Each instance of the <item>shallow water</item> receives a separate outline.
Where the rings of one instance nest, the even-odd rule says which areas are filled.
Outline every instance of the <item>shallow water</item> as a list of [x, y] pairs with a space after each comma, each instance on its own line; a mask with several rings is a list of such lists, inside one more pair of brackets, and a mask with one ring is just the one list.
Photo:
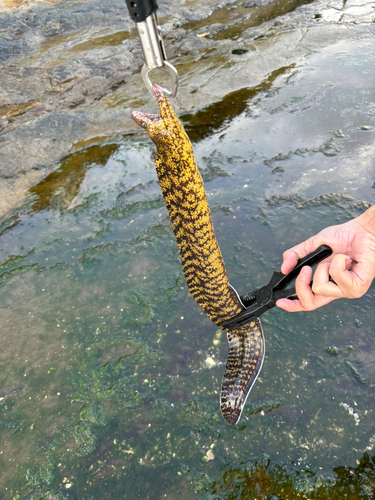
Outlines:
[[[248, 399], [240, 424], [231, 428], [220, 418], [219, 395], [228, 346], [224, 335], [204, 316], [187, 291], [174, 239], [153, 166], [154, 146], [142, 132], [83, 149], [63, 159], [58, 170], [32, 189], [26, 206], [4, 219], [0, 235], [1, 372], [0, 379], [0, 498], [54, 499], [175, 498], [190, 499], [362, 499], [373, 498], [375, 491], [375, 465], [374, 388], [375, 384], [374, 313], [375, 287], [360, 300], [335, 302], [316, 312], [291, 315], [276, 309], [261, 317], [267, 346], [263, 369]], [[326, 226], [341, 223], [364, 211], [374, 200], [375, 50], [371, 37], [335, 43], [269, 73], [255, 85], [234, 90], [220, 102], [181, 116], [192, 139], [197, 161], [204, 178], [214, 224], [231, 282], [240, 294], [263, 285], [280, 266], [283, 251]]]

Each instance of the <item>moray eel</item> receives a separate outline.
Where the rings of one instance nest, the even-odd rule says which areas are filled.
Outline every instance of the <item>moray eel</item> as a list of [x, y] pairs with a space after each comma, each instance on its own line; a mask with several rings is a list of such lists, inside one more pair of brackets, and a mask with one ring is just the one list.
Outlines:
[[[181, 123], [176, 116], [171, 105], [159, 86], [153, 85], [153, 91], [159, 106], [160, 116], [133, 111], [132, 118], [147, 131], [157, 148], [155, 164], [160, 186], [169, 215], [178, 247], [184, 274], [189, 291], [195, 300], [214, 324], [220, 327], [222, 322], [233, 317], [244, 309], [238, 295], [229, 283], [220, 249], [215, 236], [208, 203], [202, 178], [196, 165], [191, 143]], [[253, 322], [233, 330], [222, 328], [226, 333], [229, 345], [229, 351], [222, 382], [221, 397], [221, 411], [226, 423], [233, 425], [239, 421], [246, 399], [261, 369], [264, 357], [264, 340], [260, 320], [256, 318]]]

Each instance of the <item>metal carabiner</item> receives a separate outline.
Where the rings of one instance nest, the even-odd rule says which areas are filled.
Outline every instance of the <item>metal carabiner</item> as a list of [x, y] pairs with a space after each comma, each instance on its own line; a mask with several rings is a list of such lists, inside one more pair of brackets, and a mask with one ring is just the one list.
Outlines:
[[167, 61], [163, 42], [161, 34], [160, 26], [158, 26], [156, 13], [154, 12], [143, 21], [137, 23], [137, 28], [145, 60], [145, 64], [142, 68], [141, 73], [142, 78], [147, 88], [153, 96], [152, 83], [150, 79], [150, 75], [154, 70], [159, 69], [169, 74], [171, 78], [171, 90], [165, 89], [162, 90], [173, 98], [176, 96], [178, 89], [178, 73], [174, 66]]
[[157, 21], [156, 11], [158, 7], [156, 0], [125, 0], [131, 17], [136, 24], [141, 45], [145, 60], [145, 64], [141, 71], [142, 78], [149, 92], [154, 96], [152, 89], [152, 83], [150, 79], [150, 73], [155, 70], [159, 69], [169, 74], [171, 78], [171, 90], [161, 88], [165, 93], [174, 98], [178, 90], [178, 73], [174, 66], [167, 62], [165, 50], [160, 27]]
[[156, 69], [158, 69], [167, 73], [171, 76], [171, 90], [161, 87], [164, 93], [173, 98], [177, 95], [178, 87], [178, 74], [176, 69], [173, 65], [166, 61], [164, 61], [163, 67], [151, 68], [153, 69], [148, 68], [146, 64], [142, 67], [141, 74], [143, 80], [149, 92], [154, 96], [152, 89], [153, 84], [150, 79], [150, 73]]

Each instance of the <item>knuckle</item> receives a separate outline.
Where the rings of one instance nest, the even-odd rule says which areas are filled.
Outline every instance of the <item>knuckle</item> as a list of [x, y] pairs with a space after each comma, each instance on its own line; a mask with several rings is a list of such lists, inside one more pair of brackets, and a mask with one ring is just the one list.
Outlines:
[[283, 258], [284, 262], [286, 260], [293, 255], [293, 251], [290, 249], [288, 250], [286, 250], [283, 254]]
[[313, 293], [317, 295], [321, 295], [322, 289], [322, 287], [313, 283], [312, 288]]

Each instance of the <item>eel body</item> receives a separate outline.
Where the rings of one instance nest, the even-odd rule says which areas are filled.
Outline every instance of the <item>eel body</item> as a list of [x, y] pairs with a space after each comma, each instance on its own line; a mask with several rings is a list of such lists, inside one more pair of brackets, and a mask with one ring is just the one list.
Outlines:
[[[132, 116], [136, 123], [146, 129], [157, 148], [155, 163], [157, 174], [178, 247], [184, 274], [189, 291], [195, 300], [214, 324], [220, 327], [221, 323], [242, 311], [244, 307], [235, 291], [229, 283], [220, 249], [215, 236], [203, 181], [196, 165], [191, 143], [182, 125], [160, 87], [154, 85], [153, 90], [159, 106], [160, 116], [133, 111]], [[227, 423], [234, 425], [239, 421], [246, 399], [261, 369], [264, 357], [264, 340], [260, 321], [257, 319], [252, 322], [234, 330], [222, 328], [226, 333], [229, 344], [229, 351], [222, 383], [220, 404], [223, 417]]]

